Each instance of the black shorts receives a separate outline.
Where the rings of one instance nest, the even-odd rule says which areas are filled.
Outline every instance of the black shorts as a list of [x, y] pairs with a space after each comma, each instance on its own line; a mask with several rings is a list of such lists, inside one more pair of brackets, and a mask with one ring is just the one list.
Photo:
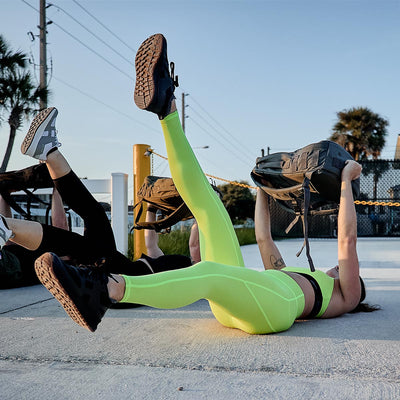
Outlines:
[[140, 259], [145, 259], [151, 266], [154, 272], [154, 273], [163, 272], [169, 270], [179, 269], [188, 267], [192, 265], [191, 259], [189, 257], [182, 255], [163, 255], [156, 258], [152, 258], [144, 254], [142, 254], [140, 258], [136, 261], [140, 261]]

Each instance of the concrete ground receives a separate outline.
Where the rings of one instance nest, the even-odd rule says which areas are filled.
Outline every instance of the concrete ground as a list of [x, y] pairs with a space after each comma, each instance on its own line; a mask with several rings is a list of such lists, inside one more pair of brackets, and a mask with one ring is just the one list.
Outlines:
[[[249, 335], [240, 331], [223, 327], [214, 319], [207, 302], [203, 300], [181, 309], [173, 310], [158, 310], [145, 307], [121, 310], [110, 310], [96, 332], [91, 334], [71, 321], [60, 306], [42, 286], [37, 286], [0, 291], [0, 399], [164, 399], [236, 399], [400, 399], [400, 239], [360, 239], [358, 247], [362, 275], [366, 280], [368, 302], [381, 305], [382, 310], [374, 313], [347, 315], [334, 319], [297, 322], [289, 331], [270, 335]], [[335, 240], [311, 240], [311, 252], [315, 265], [322, 269], [335, 266], [337, 257]], [[287, 265], [308, 267], [304, 253], [298, 260], [294, 255], [301, 246], [301, 240], [286, 240], [278, 243]], [[261, 270], [261, 262], [256, 245], [242, 247], [246, 265]]]

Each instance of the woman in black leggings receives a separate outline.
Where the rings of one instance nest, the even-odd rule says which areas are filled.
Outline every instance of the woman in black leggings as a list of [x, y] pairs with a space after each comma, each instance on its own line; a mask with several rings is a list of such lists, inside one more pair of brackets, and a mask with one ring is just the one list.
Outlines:
[[[34, 119], [22, 145], [22, 152], [35, 158], [46, 162], [47, 168], [57, 190], [66, 204], [84, 220], [85, 227], [83, 236], [79, 234], [36, 222], [0, 217], [0, 231], [9, 232], [8, 237], [3, 238], [3, 243], [9, 239], [28, 250], [32, 261], [46, 252], [51, 251], [62, 257], [67, 256], [73, 260], [75, 264], [91, 264], [101, 262], [108, 272], [130, 275], [142, 275], [190, 266], [191, 262], [188, 257], [178, 255], [164, 256], [154, 259], [148, 257], [144, 260], [131, 261], [117, 250], [112, 229], [103, 207], [97, 202], [72, 170], [67, 161], [58, 149], [60, 145], [57, 139], [55, 128], [55, 122], [58, 111], [53, 107], [42, 111]], [[34, 143], [37, 132], [45, 132], [38, 143]], [[33, 145], [35, 148], [35, 152], [30, 151]]]

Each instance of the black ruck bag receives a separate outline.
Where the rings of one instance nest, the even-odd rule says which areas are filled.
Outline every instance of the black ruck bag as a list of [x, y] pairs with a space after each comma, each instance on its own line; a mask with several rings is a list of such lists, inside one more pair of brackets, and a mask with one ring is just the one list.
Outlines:
[[[294, 221], [287, 227], [286, 234], [301, 217], [303, 223], [304, 243], [297, 255], [298, 257], [305, 246], [311, 271], [315, 270], [309, 251], [307, 218], [309, 214], [328, 214], [337, 212], [341, 190], [341, 172], [347, 160], [353, 160], [350, 154], [342, 147], [334, 142], [325, 140], [320, 142], [311, 144], [293, 152], [280, 152], [257, 158], [255, 167], [251, 173], [251, 177], [255, 184], [276, 200], [279, 205], [287, 211], [296, 214]], [[360, 194], [360, 179], [352, 181], [353, 196], [355, 200]]]
[[[20, 170], [4, 172], [5, 173], [0, 173], [0, 193], [6, 202], [17, 212], [27, 219], [31, 219], [30, 210], [30, 204], [32, 200], [34, 200], [47, 206], [49, 212], [51, 205], [44, 202], [31, 191], [27, 189], [31, 189], [34, 190], [42, 188], [52, 188], [54, 185], [45, 163], [41, 163]], [[26, 211], [17, 204], [10, 193], [10, 192], [23, 191], [28, 195], [28, 210]]]
[[[137, 216], [135, 220], [134, 229], [152, 229], [158, 232], [171, 227], [180, 221], [193, 218], [193, 215], [184, 202], [178, 192], [173, 182], [172, 178], [159, 177], [155, 176], [147, 176], [144, 181], [137, 194], [137, 201], [133, 208], [140, 206]], [[143, 211], [143, 203], [147, 203], [149, 206], [159, 210], [162, 212], [162, 218], [154, 222], [138, 222]]]

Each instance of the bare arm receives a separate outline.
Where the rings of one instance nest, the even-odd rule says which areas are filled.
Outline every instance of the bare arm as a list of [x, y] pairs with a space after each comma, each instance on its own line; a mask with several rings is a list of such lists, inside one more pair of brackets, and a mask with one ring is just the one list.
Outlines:
[[199, 238], [199, 234], [197, 222], [194, 222], [191, 229], [189, 240], [189, 247], [191, 259], [193, 264], [197, 263], [201, 261], [200, 248]]
[[51, 205], [52, 226], [62, 229], [67, 230], [69, 230], [68, 222], [67, 219], [62, 199], [58, 191], [54, 187], [53, 191]]
[[[158, 233], [154, 230], [145, 229], [144, 231], [145, 243], [147, 251], [147, 255], [150, 257], [155, 258], [162, 256], [164, 254], [158, 245]], [[155, 222], [156, 220], [156, 215], [154, 212], [148, 211], [146, 213], [146, 222]]]
[[9, 205], [1, 195], [0, 196], [0, 215], [1, 213], [4, 217], [11, 218], [12, 216], [12, 214], [11, 209]]
[[268, 195], [260, 189], [257, 189], [257, 193], [255, 211], [255, 230], [256, 238], [263, 263], [265, 269], [281, 269], [286, 266], [280, 252], [272, 239], [270, 222], [269, 199]]
[[339, 273], [339, 279], [341, 292], [343, 299], [343, 306], [347, 312], [355, 308], [359, 301], [361, 293], [361, 288], [359, 278], [359, 265], [356, 246], [357, 240], [357, 220], [351, 184], [351, 181], [359, 177], [361, 172], [361, 165], [354, 161], [349, 161], [346, 165], [342, 172], [342, 176], [340, 205], [338, 217], [338, 251]]

